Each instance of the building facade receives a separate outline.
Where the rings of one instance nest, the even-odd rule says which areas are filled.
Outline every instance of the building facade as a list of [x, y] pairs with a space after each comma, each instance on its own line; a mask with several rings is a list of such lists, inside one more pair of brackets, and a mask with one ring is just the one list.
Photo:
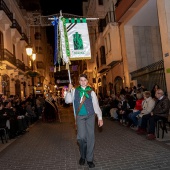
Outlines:
[[131, 87], [141, 84], [150, 91], [155, 84], [157, 84], [170, 96], [169, 75], [169, 36], [169, 22], [170, 12], [169, 14], [170, 2], [167, 0], [110, 0], [106, 1], [102, 0], [89, 0], [83, 4], [84, 16], [94, 18], [100, 18], [94, 22], [89, 23], [89, 31], [92, 48], [92, 59], [87, 62], [87, 68], [86, 72], [88, 72], [92, 83], [95, 77], [95, 83], [93, 83], [98, 93], [101, 93], [109, 95], [112, 93], [119, 93], [122, 87], [126, 86]]
[[[50, 89], [49, 85], [53, 80], [53, 75], [51, 75], [49, 67], [52, 63], [51, 61], [53, 56], [52, 54], [52, 50], [49, 44], [47, 44], [47, 40], [45, 28], [38, 26], [40, 27], [29, 26], [28, 21], [31, 12], [26, 10], [21, 4], [20, 1], [12, 0], [2, 0], [0, 4], [0, 22], [1, 20], [0, 29], [0, 93], [8, 97], [11, 95], [19, 95], [22, 99], [26, 96], [33, 92], [33, 88], [35, 93], [35, 94], [44, 93], [44, 89], [47, 85], [47, 89]], [[36, 59], [33, 63], [31, 57], [27, 56], [25, 47], [29, 44], [31, 44], [36, 55]], [[31, 71], [35, 72], [33, 78]]]

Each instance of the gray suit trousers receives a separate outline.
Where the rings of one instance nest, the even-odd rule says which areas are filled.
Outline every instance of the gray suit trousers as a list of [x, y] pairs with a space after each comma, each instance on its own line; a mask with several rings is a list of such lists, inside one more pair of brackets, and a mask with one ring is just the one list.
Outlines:
[[95, 114], [91, 114], [93, 115], [81, 116], [77, 116], [76, 122], [77, 120], [77, 139], [79, 146], [81, 158], [85, 159], [90, 162], [93, 161], [93, 155], [95, 139], [94, 128], [95, 130]]

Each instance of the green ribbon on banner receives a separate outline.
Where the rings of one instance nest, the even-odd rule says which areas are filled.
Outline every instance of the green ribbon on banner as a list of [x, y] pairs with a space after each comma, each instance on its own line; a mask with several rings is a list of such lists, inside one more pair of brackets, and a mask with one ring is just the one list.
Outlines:
[[66, 53], [69, 58], [70, 56], [70, 51], [68, 38], [66, 25], [65, 18], [61, 18], [62, 22], [63, 21], [64, 35], [65, 39]]

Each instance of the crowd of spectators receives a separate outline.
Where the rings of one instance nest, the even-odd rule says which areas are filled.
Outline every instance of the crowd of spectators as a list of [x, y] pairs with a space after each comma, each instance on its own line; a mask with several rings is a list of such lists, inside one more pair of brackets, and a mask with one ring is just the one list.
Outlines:
[[[16, 96], [11, 95], [9, 98], [5, 98], [5, 97], [2, 93], [0, 96], [0, 128], [6, 128], [7, 130], [7, 135], [8, 133], [10, 139], [17, 137], [19, 135], [21, 135], [28, 131], [30, 125], [36, 121], [38, 120], [42, 113], [42, 109], [44, 104], [44, 98], [40, 96], [37, 96], [37, 98], [34, 98], [32, 94], [22, 100], [21, 99], [19, 96], [15, 95]], [[1, 129], [0, 132], [1, 137], [3, 132]]]
[[168, 98], [162, 89], [160, 89], [159, 85], [155, 84], [152, 89], [153, 90], [149, 91], [140, 84], [138, 84], [137, 87], [135, 86], [132, 88], [125, 87], [119, 94], [112, 94], [111, 96], [107, 97], [104, 99], [99, 98], [99, 102], [102, 109], [102, 111], [103, 117], [107, 117], [109, 119], [115, 121], [119, 121], [121, 125], [122, 124], [126, 126], [136, 130], [137, 134], [147, 134], [147, 139], [154, 139], [156, 138], [155, 133], [155, 126], [157, 121], [160, 120], [167, 122], [169, 114], [170, 102]]

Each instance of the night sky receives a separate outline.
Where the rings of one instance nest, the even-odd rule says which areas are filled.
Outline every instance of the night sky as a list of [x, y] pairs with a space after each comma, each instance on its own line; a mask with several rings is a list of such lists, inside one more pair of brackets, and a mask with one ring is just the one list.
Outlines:
[[[82, 4], [83, 0], [53, 0], [55, 1], [49, 0], [40, 0], [40, 2], [42, 10], [42, 15], [47, 16], [45, 15], [50, 15], [60, 13], [60, 9], [62, 12], [63, 13], [67, 13], [71, 14], [78, 15], [82, 16]], [[50, 44], [54, 45], [54, 29], [52, 25], [51, 27], [47, 27], [47, 32], [48, 40]]]
[[82, 15], [82, 4], [83, 0], [56, 0], [52, 1], [48, 0], [40, 0], [41, 6], [43, 11], [43, 15], [50, 15], [52, 14], [59, 13], [61, 9], [63, 13], [68, 13], [78, 15]]

